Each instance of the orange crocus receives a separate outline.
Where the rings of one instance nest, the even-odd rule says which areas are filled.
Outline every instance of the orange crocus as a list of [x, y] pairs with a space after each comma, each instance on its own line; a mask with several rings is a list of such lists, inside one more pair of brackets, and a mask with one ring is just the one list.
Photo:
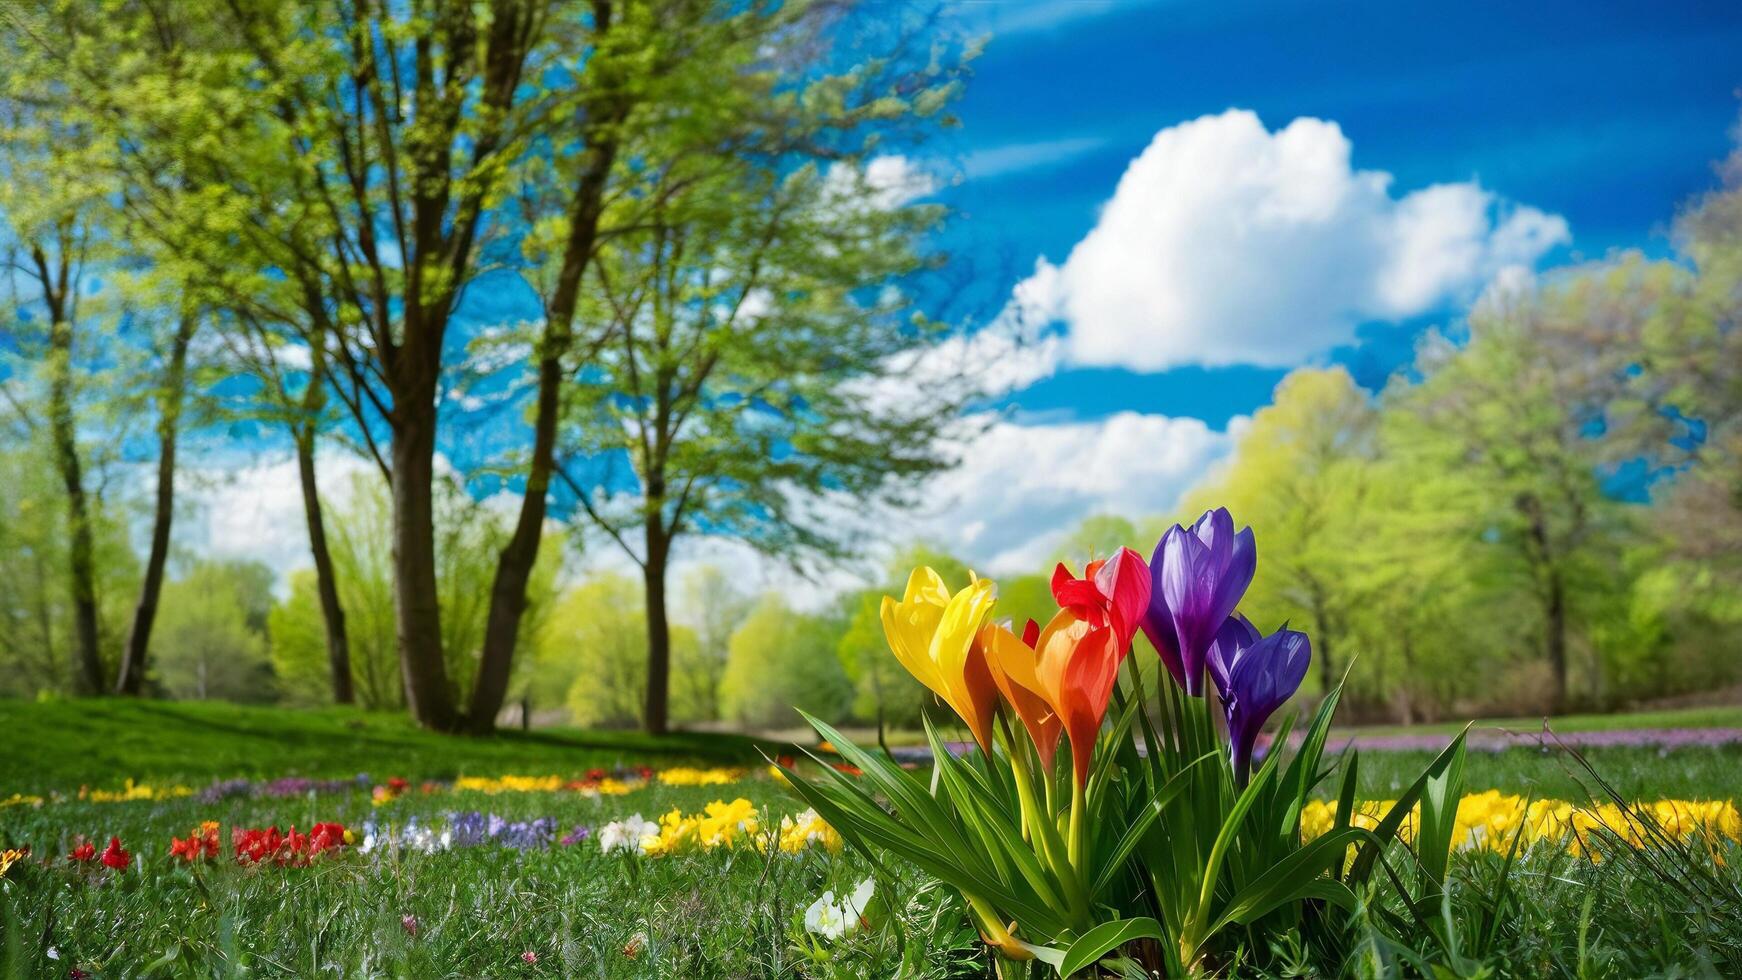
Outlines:
[[988, 624], [981, 629], [977, 643], [985, 653], [986, 661], [995, 684], [1026, 729], [1039, 754], [1044, 769], [1050, 773], [1062, 729], [1062, 723], [1037, 676], [1037, 653], [1035, 647], [1040, 631], [1039, 625], [1030, 619], [1020, 639], [1010, 629], [998, 624]]
[[887, 642], [900, 663], [960, 716], [984, 752], [991, 752], [992, 723], [997, 704], [998, 691], [976, 637], [993, 604], [994, 582], [974, 577], [968, 586], [952, 595], [936, 570], [922, 566], [913, 570], [901, 601], [885, 595], [880, 612]]
[[1112, 692], [1122, 654], [1117, 633], [1112, 625], [1096, 626], [1066, 610], [1060, 610], [1039, 634], [1036, 646], [1037, 654], [1036, 679], [1058, 715], [1071, 742], [1075, 774], [1079, 787], [1086, 782], [1096, 739]]

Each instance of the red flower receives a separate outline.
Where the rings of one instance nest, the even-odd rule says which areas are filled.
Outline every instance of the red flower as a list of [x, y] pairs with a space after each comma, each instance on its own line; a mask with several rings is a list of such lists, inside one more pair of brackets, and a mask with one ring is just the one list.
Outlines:
[[308, 836], [310, 855], [318, 854], [324, 851], [343, 847], [345, 843], [345, 829], [342, 824], [334, 822], [315, 823]]
[[76, 863], [88, 863], [96, 858], [96, 849], [94, 843], [81, 840], [67, 856], [68, 861]]
[[277, 827], [273, 826], [264, 830], [256, 828], [240, 830], [233, 833], [233, 849], [239, 863], [254, 864], [277, 857], [284, 843], [284, 837]]
[[131, 862], [131, 855], [122, 846], [118, 837], [112, 836], [108, 846], [102, 854], [100, 860], [106, 866], [116, 870], [124, 870]]
[[396, 776], [389, 779], [387, 784], [390, 790], [397, 794], [403, 792], [408, 788], [409, 784], [407, 780], [401, 777]]
[[607, 777], [607, 771], [602, 768], [592, 768], [586, 771], [586, 778], [594, 782], [601, 781]]
[[528, 964], [533, 964], [537, 963], [539, 959], [535, 951], [526, 951], [521, 954], [521, 959]]
[[650, 767], [644, 765], [638, 767], [637, 771], [640, 777], [644, 780], [649, 780], [653, 779], [655, 775], [655, 771]]
[[215, 821], [207, 821], [190, 831], [186, 840], [172, 837], [171, 857], [179, 857], [191, 863], [206, 858], [215, 858], [219, 852], [219, 824]]

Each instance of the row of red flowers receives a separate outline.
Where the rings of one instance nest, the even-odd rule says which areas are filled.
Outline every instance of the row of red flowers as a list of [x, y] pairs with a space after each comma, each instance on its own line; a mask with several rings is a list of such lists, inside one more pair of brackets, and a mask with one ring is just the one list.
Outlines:
[[[232, 850], [237, 862], [244, 865], [270, 863], [280, 866], [303, 866], [319, 855], [339, 850], [355, 842], [355, 834], [336, 821], [316, 823], [307, 833], [299, 832], [294, 825], [282, 832], [276, 825], [266, 828], [234, 828], [231, 833]], [[186, 838], [171, 836], [171, 858], [191, 863], [216, 859], [221, 852], [220, 823], [206, 820], [191, 830]], [[69, 862], [81, 865], [97, 862], [118, 871], [126, 869], [133, 859], [118, 836], [112, 836], [107, 847], [99, 854], [95, 842], [79, 838], [66, 857]]]

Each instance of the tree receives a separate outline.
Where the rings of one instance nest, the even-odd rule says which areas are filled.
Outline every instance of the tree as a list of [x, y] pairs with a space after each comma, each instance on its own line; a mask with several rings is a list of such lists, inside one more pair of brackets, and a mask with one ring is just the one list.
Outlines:
[[[100, 123], [123, 156], [134, 206], [161, 218], [161, 244], [212, 281], [226, 281], [226, 268], [271, 285], [237, 294], [276, 322], [302, 325], [335, 367], [335, 384], [360, 434], [375, 447], [378, 427], [388, 442], [378, 458], [392, 480], [395, 635], [411, 712], [427, 727], [449, 731], [462, 726], [443, 651], [433, 506], [438, 413], [449, 326], [491, 231], [488, 217], [512, 164], [522, 155], [547, 74], [531, 62], [553, 14], [568, 13], [566, 5], [500, 0], [485, 3], [439, 2], [414, 7], [343, 0], [311, 7], [249, 2], [109, 9], [71, 3], [56, 9], [53, 23], [25, 22], [20, 33], [37, 40], [60, 35], [72, 43], [43, 46], [90, 122]], [[287, 292], [302, 300], [297, 310], [277, 307]], [[140, 45], [156, 57], [128, 57]]]
[[[358, 475], [343, 505], [325, 507], [332, 519], [332, 557], [345, 617], [358, 703], [369, 708], [399, 707], [405, 703], [402, 673], [398, 670], [391, 559], [392, 509], [390, 491], [376, 478]], [[501, 517], [469, 496], [450, 473], [435, 483], [436, 501], [438, 600], [449, 613], [443, 620], [443, 648], [449, 658], [444, 673], [463, 686], [476, 668], [485, 628], [488, 583], [496, 551], [508, 532]], [[310, 642], [325, 631], [314, 576], [293, 576], [291, 594], [272, 613], [272, 656], [280, 677], [297, 700], [320, 702], [329, 689], [325, 643]], [[562, 537], [547, 538], [529, 585], [531, 607], [523, 628], [536, 631], [554, 598], [563, 542]]]
[[826, 720], [838, 720], [846, 715], [852, 701], [852, 687], [834, 653], [839, 626], [829, 620], [792, 610], [777, 594], [765, 595], [733, 635], [721, 692], [723, 713], [731, 720], [758, 728], [779, 728], [798, 724], [802, 720], [795, 709], [802, 709]]
[[177, 699], [267, 701], [275, 694], [270, 663], [266, 653], [264, 609], [270, 606], [270, 570], [256, 563], [203, 562], [193, 565], [184, 576], [164, 587], [165, 606], [153, 644], [154, 667], [164, 689]]
[[[642, 569], [649, 619], [647, 728], [664, 731], [670, 664], [666, 577], [674, 546], [686, 532], [733, 538], [794, 563], [839, 557], [851, 549], [839, 510], [899, 498], [908, 485], [944, 465], [937, 440], [961, 402], [952, 392], [902, 399], [879, 390], [935, 332], [911, 310], [902, 279], [924, 267], [916, 238], [937, 220], [937, 208], [909, 204], [915, 181], [900, 158], [868, 159], [877, 134], [919, 123], [942, 107], [951, 72], [927, 66], [871, 86], [864, 77], [823, 75], [788, 87], [759, 66], [805, 56], [801, 73], [821, 74], [826, 58], [795, 47], [807, 35], [783, 33], [784, 17], [766, 16], [734, 27], [709, 56], [692, 62], [668, 84], [689, 86], [684, 98], [661, 102], [671, 125], [645, 126], [624, 153], [642, 169], [638, 190], [606, 215], [607, 238], [589, 277], [588, 308], [611, 327], [603, 345], [567, 387], [568, 447], [587, 472], [561, 474], [591, 523]], [[679, 111], [705, 93], [707, 112]]]
[[1372, 511], [1366, 497], [1371, 462], [1375, 458], [1377, 413], [1371, 399], [1342, 368], [1296, 370], [1279, 382], [1272, 404], [1258, 411], [1237, 441], [1232, 459], [1213, 482], [1195, 489], [1183, 509], [1190, 514], [1225, 505], [1240, 523], [1251, 525], [1259, 545], [1259, 563], [1242, 610], [1267, 632], [1285, 621], [1310, 632], [1322, 691], [1331, 691], [1340, 678], [1341, 647], [1348, 635], [1348, 618], [1364, 598], [1352, 573], [1360, 564], [1365, 519]]
[[1419, 384], [1399, 383], [1387, 396], [1392, 445], [1404, 447], [1423, 465], [1472, 480], [1467, 534], [1491, 537], [1536, 603], [1541, 655], [1550, 672], [1550, 707], [1562, 711], [1569, 702], [1569, 641], [1581, 612], [1574, 599], [1613, 594], [1628, 517], [1625, 507], [1605, 493], [1601, 479], [1604, 470], [1666, 440], [1666, 418], [1632, 394], [1628, 366], [1638, 358], [1639, 293], [1616, 289], [1615, 269], [1599, 268], [1568, 275], [1538, 292], [1493, 295], [1471, 312], [1468, 342], [1461, 347], [1430, 338], [1418, 358]]
[[126, 695], [140, 695], [145, 678], [150, 640], [158, 609], [175, 508], [175, 481], [177, 448], [188, 383], [188, 355], [201, 320], [195, 310], [182, 310], [175, 320], [159, 370], [155, 396], [157, 415], [156, 432], [158, 445], [154, 502], [149, 549], [141, 589], [118, 673], [116, 693]]
[[[674, 651], [674, 657], [679, 663], [673, 690], [673, 701], [691, 706], [687, 717], [698, 719], [720, 718], [720, 685], [729, 653], [730, 638], [751, 607], [751, 600], [733, 581], [728, 572], [716, 565], [702, 565], [689, 570], [682, 582], [683, 625], [693, 632], [696, 652], [693, 665], [684, 665]], [[686, 714], [674, 708], [674, 714], [681, 718]]]
[[[8, 400], [31, 427], [45, 430], [53, 450], [53, 465], [63, 485], [67, 534], [65, 574], [70, 588], [74, 629], [71, 663], [75, 691], [96, 695], [107, 690], [106, 670], [100, 648], [94, 526], [99, 521], [87, 482], [88, 465], [79, 438], [79, 391], [83, 358], [92, 358], [95, 341], [82, 335], [80, 306], [100, 233], [98, 216], [107, 189], [101, 182], [84, 180], [94, 148], [84, 132], [37, 107], [26, 76], [9, 72], [0, 99], [0, 221], [4, 221], [15, 309], [10, 327], [14, 347], [34, 369], [42, 389], [40, 420], [8, 386]], [[13, 55], [16, 45], [8, 43], [0, 56]], [[37, 308], [31, 312], [16, 308], [27, 303]]]

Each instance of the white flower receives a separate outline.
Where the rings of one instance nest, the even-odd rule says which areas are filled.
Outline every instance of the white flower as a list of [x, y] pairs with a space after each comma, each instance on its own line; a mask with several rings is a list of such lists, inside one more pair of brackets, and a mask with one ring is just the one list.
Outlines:
[[807, 932], [829, 939], [838, 939], [847, 933], [847, 924], [840, 906], [835, 903], [833, 890], [828, 890], [806, 910], [804, 921]]
[[833, 890], [825, 891], [822, 896], [806, 910], [804, 919], [806, 931], [827, 939], [838, 939], [855, 931], [865, 924], [865, 916], [874, 895], [874, 880], [868, 877], [858, 884], [851, 895], [845, 897], [842, 902], [837, 904]]
[[644, 818], [638, 812], [623, 820], [610, 822], [599, 830], [597, 837], [601, 851], [608, 854], [618, 850], [633, 851], [638, 849], [643, 838], [649, 835], [657, 836], [659, 829], [657, 824]]

